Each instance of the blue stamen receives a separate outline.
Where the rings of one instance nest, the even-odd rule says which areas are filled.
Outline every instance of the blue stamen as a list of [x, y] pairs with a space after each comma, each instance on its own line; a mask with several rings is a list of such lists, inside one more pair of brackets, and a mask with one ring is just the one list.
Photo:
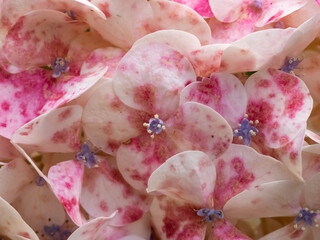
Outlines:
[[254, 6], [255, 7], [259, 9], [263, 8], [262, 7], [262, 3], [263, 4], [262, 0], [254, 0], [253, 4]]
[[84, 142], [82, 145], [81, 150], [81, 152], [78, 152], [77, 155], [77, 160], [82, 161], [83, 161], [85, 165], [89, 168], [96, 166], [98, 163], [98, 161], [95, 155], [96, 153], [97, 152], [92, 152], [89, 147], [88, 143]]
[[69, 62], [66, 60], [62, 58], [55, 58], [53, 61], [52, 68], [53, 72], [52, 77], [54, 78], [58, 78], [61, 74], [62, 73], [67, 72], [69, 69]]
[[204, 221], [214, 223], [214, 218], [222, 219], [224, 216], [223, 212], [221, 210], [217, 210], [205, 208], [203, 208], [199, 210], [193, 210], [196, 211], [198, 216], [205, 217], [200, 221]]
[[293, 74], [294, 73], [293, 70], [298, 69], [299, 69], [298, 66], [303, 59], [299, 57], [300, 58], [295, 58], [291, 57], [293, 58], [288, 58], [285, 63], [280, 70], [285, 72]]
[[44, 230], [45, 234], [49, 237], [50, 240], [65, 240], [70, 236], [71, 232], [70, 230], [64, 230], [58, 225], [54, 224], [50, 226], [44, 226]]
[[40, 187], [40, 186], [44, 186], [46, 183], [45, 179], [40, 176], [38, 176], [35, 180], [36, 185]]
[[319, 225], [316, 220], [315, 218], [320, 212], [318, 209], [317, 211], [311, 210], [307, 209], [309, 208], [305, 208], [300, 210], [294, 221], [295, 222], [294, 227], [295, 228], [297, 229], [299, 224], [301, 224], [300, 228], [301, 230], [305, 230], [305, 225], [319, 227]]
[[[233, 135], [243, 141], [245, 145], [249, 146], [251, 142], [251, 136], [254, 136], [259, 133], [258, 129], [256, 127], [252, 126], [253, 122], [254, 121], [250, 121], [247, 119], [248, 115], [246, 113], [245, 116], [242, 120], [240, 125], [239, 123], [239, 128], [235, 130], [234, 131]], [[257, 124], [260, 122], [257, 120], [256, 119], [255, 124]]]
[[165, 128], [163, 121], [160, 118], [159, 120], [159, 116], [157, 114], [153, 116], [155, 117], [149, 120], [149, 123], [144, 123], [143, 126], [147, 127], [147, 132], [152, 135], [149, 136], [152, 138], [154, 138], [154, 134], [160, 134]]

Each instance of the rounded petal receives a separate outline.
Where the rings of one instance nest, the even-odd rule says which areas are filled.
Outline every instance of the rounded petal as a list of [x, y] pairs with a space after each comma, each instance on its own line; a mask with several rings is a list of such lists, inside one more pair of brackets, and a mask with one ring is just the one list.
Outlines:
[[205, 105], [194, 102], [186, 102], [180, 106], [180, 109], [169, 119], [165, 123], [167, 133], [178, 146], [185, 150], [199, 150], [204, 152], [214, 158], [219, 156], [227, 150], [233, 138], [232, 130], [226, 120], [213, 110]]
[[145, 129], [143, 129], [143, 123], [149, 120], [148, 114], [131, 108], [121, 102], [117, 96], [114, 93], [111, 81], [108, 81], [99, 87], [91, 96], [84, 110], [82, 120], [85, 133], [92, 143], [99, 147], [107, 153], [115, 155], [116, 151], [122, 142], [126, 142], [131, 138], [136, 136]]
[[243, 145], [231, 144], [228, 150], [219, 158], [214, 160], [216, 167], [217, 175], [217, 179], [214, 194], [215, 204], [221, 207], [231, 198], [243, 191], [267, 182], [285, 179], [295, 179], [294, 175], [289, 172], [282, 163], [270, 157], [258, 153], [253, 149]]
[[170, 158], [157, 169], [152, 174], [149, 179], [147, 192], [151, 193], [154, 192], [158, 192], [175, 199], [184, 201], [193, 204], [193, 205], [213, 207], [212, 202], [213, 204], [212, 198], [215, 181], [216, 173], [214, 164], [205, 153], [198, 151], [186, 151], [175, 155]]
[[216, 111], [222, 116], [226, 119], [232, 128], [236, 128], [238, 124], [243, 117], [246, 111], [247, 101], [247, 94], [243, 85], [238, 78], [231, 74], [225, 73], [214, 73], [208, 78], [203, 78], [201, 82], [196, 82], [192, 83], [185, 87], [181, 93], [180, 102], [194, 101], [206, 105], [210, 107]]
[[213, 14], [210, 7], [209, 2], [208, 0], [172, 0], [179, 3], [184, 4], [187, 6], [188, 6], [193, 9], [203, 17], [206, 18], [213, 17]]
[[250, 76], [245, 85], [248, 97], [248, 103], [247, 112], [250, 119], [259, 121], [258, 128], [259, 134], [264, 140], [264, 144], [270, 147], [275, 148], [283, 146], [289, 142], [295, 137], [301, 129], [305, 127], [305, 123], [312, 110], [312, 99], [308, 89], [302, 81], [297, 77], [279, 70], [271, 69], [265, 69], [267, 70], [262, 70]]
[[111, 162], [104, 159], [99, 159], [101, 160], [97, 168], [87, 169], [84, 175], [83, 184], [80, 201], [83, 208], [93, 217], [98, 217], [109, 216], [113, 211], [118, 211], [115, 217], [109, 222], [114, 226], [122, 226], [139, 220], [148, 209], [149, 205], [147, 196], [140, 193], [131, 188], [131, 187], [122, 177], [120, 173], [113, 162], [112, 164], [113, 158]]
[[18, 22], [11, 28], [5, 40], [3, 52], [10, 62], [20, 67], [27, 68], [34, 66], [41, 66], [51, 64], [56, 57], [66, 57], [71, 40], [80, 33], [85, 31], [88, 26], [83, 23], [76, 23], [72, 22], [72, 19], [68, 19], [65, 14], [54, 10], [50, 10], [38, 10], [31, 12], [20, 18]]
[[207, 226], [205, 222], [201, 222], [201, 218], [196, 213], [193, 208], [193, 206], [181, 201], [177, 201], [166, 197], [160, 198], [154, 198], [153, 202], [150, 209], [151, 215], [152, 216], [151, 220], [155, 229], [155, 231], [162, 240], [186, 239], [201, 240], [205, 239], [206, 226]]
[[295, 216], [301, 208], [300, 204], [302, 199], [303, 183], [295, 180], [283, 180], [281, 181], [274, 181], [260, 185], [245, 191], [231, 198], [225, 205], [223, 210], [227, 218], [239, 218], [268, 217], [291, 216]]
[[6, 236], [10, 239], [24, 239], [39, 240], [39, 239], [35, 233], [24, 221], [17, 211], [4, 200], [0, 197], [0, 208], [1, 212], [0, 223], [0, 230], [2, 235]]
[[134, 188], [141, 191], [145, 191], [147, 187], [148, 180], [153, 171], [166, 161], [166, 160], [182, 150], [167, 136], [166, 132], [161, 132], [160, 134], [155, 136], [154, 139], [150, 138], [150, 135], [146, 133], [141, 134], [140, 136], [131, 139], [131, 141], [125, 144], [121, 145], [117, 152], [117, 163], [119, 170], [123, 176], [126, 181]]
[[309, 179], [305, 182], [304, 193], [304, 198], [306, 206], [306, 207], [317, 210], [319, 209], [320, 211], [320, 172]]
[[208, 239], [210, 240], [221, 239], [231, 239], [244, 240], [248, 240], [252, 239], [242, 233], [238, 229], [225, 219], [222, 220], [219, 220], [215, 222], [214, 226], [211, 228], [210, 233], [211, 231], [211, 235]]
[[302, 168], [303, 166], [302, 175], [305, 180], [311, 179], [310, 178], [319, 173], [320, 173], [320, 144], [315, 144], [313, 145], [307, 146], [302, 149]]
[[79, 226], [84, 225], [85, 220], [80, 211], [79, 201], [81, 189], [84, 168], [82, 163], [72, 160], [68, 160], [70, 161], [61, 162], [53, 166], [49, 169], [48, 176], [49, 181], [54, 193], [62, 204], [72, 220]]
[[80, 149], [80, 136], [81, 128], [80, 124], [81, 122], [82, 110], [81, 106], [74, 105], [72, 106], [62, 107], [46, 114], [39, 116], [16, 131], [12, 137], [12, 141], [24, 147], [31, 148], [35, 151], [50, 152], [73, 152]]
[[168, 118], [178, 107], [179, 97], [179, 93], [185, 85], [196, 80], [195, 74], [191, 64], [184, 56], [172, 48], [166, 45], [158, 43], [149, 43], [145, 45], [139, 45], [128, 52], [120, 62], [113, 78], [113, 84], [116, 94], [122, 102], [133, 108], [145, 111], [152, 114], [158, 114], [163, 119]]
[[214, 15], [219, 21], [224, 22], [231, 22], [235, 21], [239, 16], [240, 18], [241, 10], [241, 5], [245, 3], [244, 2], [243, 0], [239, 1], [240, 0], [229, 0], [225, 1], [215, 0], [209, 0], [209, 3], [212, 11]]
[[209, 27], [204, 19], [196, 12], [190, 8], [172, 1], [153, 0], [149, 2], [151, 7], [154, 15], [153, 20], [152, 26], [155, 30], [166, 29], [173, 29], [185, 31], [190, 33], [198, 37], [202, 45], [210, 44], [211, 32]]

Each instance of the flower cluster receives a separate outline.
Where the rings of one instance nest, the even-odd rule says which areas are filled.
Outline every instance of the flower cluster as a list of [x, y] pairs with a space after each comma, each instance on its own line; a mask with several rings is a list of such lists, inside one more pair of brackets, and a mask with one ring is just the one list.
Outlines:
[[316, 0], [105, 0], [2, 0], [0, 4], [0, 192], [0, 239], [59, 240], [181, 240], [246, 240], [250, 239], [273, 240], [283, 239], [318, 240], [320, 235], [320, 81], [320, 2]]

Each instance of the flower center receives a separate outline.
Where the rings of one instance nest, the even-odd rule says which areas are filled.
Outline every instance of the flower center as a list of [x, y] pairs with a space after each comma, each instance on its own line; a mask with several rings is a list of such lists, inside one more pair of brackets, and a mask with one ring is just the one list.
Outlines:
[[300, 228], [298, 229], [305, 230], [305, 225], [319, 227], [319, 224], [318, 224], [316, 219], [315, 218], [320, 212], [320, 210], [315, 210], [317, 211], [311, 210], [310, 210], [307, 208], [302, 208], [299, 213], [296, 217], [294, 221], [295, 222], [294, 227], [296, 229]]
[[64, 230], [58, 225], [54, 224], [50, 226], [44, 226], [44, 230], [45, 234], [50, 238], [48, 239], [55, 240], [65, 240], [70, 236], [71, 232], [70, 230]]
[[[251, 142], [251, 136], [255, 136], [259, 132], [257, 128], [254, 126], [252, 126], [254, 123], [253, 121], [249, 121], [248, 119], [248, 115], [246, 113], [245, 116], [242, 120], [240, 124], [238, 125], [239, 127], [238, 129], [234, 130], [234, 134], [233, 132], [234, 137], [238, 137], [239, 140], [243, 140], [244, 144], [248, 146]], [[260, 122], [257, 120], [255, 120], [255, 122], [256, 125]]]
[[36, 185], [40, 187], [45, 185], [46, 183], [45, 179], [40, 176], [38, 176], [35, 180]]
[[301, 57], [295, 58], [291, 57], [293, 58], [288, 58], [285, 63], [280, 70], [288, 73], [294, 74], [293, 70], [298, 69], [299, 69], [298, 66], [303, 59]]
[[263, 4], [262, 0], [254, 0], [253, 5], [255, 8], [261, 9], [262, 8], [262, 4]]
[[203, 208], [199, 210], [193, 210], [196, 211], [198, 216], [205, 217], [200, 221], [204, 221], [214, 223], [214, 219], [215, 217], [219, 219], [225, 218], [224, 217], [224, 215], [222, 211], [220, 210], [215, 210], [212, 208], [213, 209]]
[[98, 165], [98, 160], [95, 155], [97, 152], [92, 152], [89, 147], [88, 143], [85, 142], [82, 144], [81, 151], [77, 153], [77, 160], [81, 161], [89, 168], [94, 167]]
[[144, 123], [143, 126], [146, 127], [147, 127], [147, 132], [152, 135], [150, 135], [151, 139], [152, 137], [153, 139], [155, 134], [160, 134], [165, 128], [163, 121], [161, 120], [157, 114], [155, 114], [154, 117], [149, 120], [149, 123]]
[[55, 58], [53, 61], [52, 68], [53, 72], [52, 77], [54, 78], [58, 78], [61, 74], [62, 73], [67, 72], [69, 69], [69, 62], [66, 60], [62, 58]]

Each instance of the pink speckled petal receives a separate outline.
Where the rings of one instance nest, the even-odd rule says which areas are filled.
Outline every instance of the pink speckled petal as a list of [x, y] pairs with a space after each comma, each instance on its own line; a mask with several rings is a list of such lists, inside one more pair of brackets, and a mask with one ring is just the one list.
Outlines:
[[208, 0], [172, 0], [178, 3], [184, 4], [185, 5], [193, 9], [201, 15], [202, 17], [206, 18], [213, 17], [213, 14], [210, 7], [209, 2]]
[[320, 136], [312, 131], [311, 131], [307, 129], [306, 128], [306, 133], [305, 133], [307, 137], [308, 137], [314, 141], [314, 142], [319, 143], [320, 143]]
[[143, 123], [148, 121], [150, 117], [146, 113], [133, 109], [122, 103], [114, 93], [111, 80], [103, 84], [93, 93], [84, 109], [82, 120], [85, 133], [92, 143], [107, 153], [115, 155], [118, 148], [122, 142], [126, 142], [131, 138], [137, 136], [140, 132], [145, 131]]
[[206, 206], [192, 205], [188, 204], [182, 201], [175, 200], [165, 197], [155, 197], [150, 209], [151, 216], [152, 216], [151, 220], [155, 229], [155, 232], [159, 235], [160, 239], [165, 240], [186, 239], [201, 240], [205, 239], [206, 226], [207, 226], [205, 222], [201, 222], [202, 217], [197, 216], [196, 212], [193, 210]]
[[37, 176], [34, 176], [28, 184], [20, 191], [20, 196], [11, 204], [19, 213], [27, 223], [31, 226], [33, 230], [38, 232], [42, 232], [44, 225], [50, 226], [53, 224], [61, 225], [64, 224], [66, 218], [66, 214], [63, 207], [47, 184], [46, 182], [44, 186], [38, 186], [36, 183]]
[[168, 29], [173, 29], [185, 31], [193, 34], [198, 37], [202, 45], [210, 44], [211, 32], [209, 27], [205, 20], [196, 12], [188, 7], [171, 1], [153, 0], [149, 2], [151, 7], [154, 15], [153, 19], [152, 26], [155, 30]]
[[210, 45], [203, 46], [191, 52], [190, 53], [188, 59], [192, 64], [194, 68], [197, 75], [198, 76], [200, 76], [205, 77], [210, 76], [211, 73], [215, 72], [219, 72], [221, 60], [221, 55], [222, 57], [223, 51], [230, 45], [226, 44], [212, 44]]
[[0, 196], [10, 203], [11, 203], [18, 197], [19, 193], [28, 182], [35, 176], [35, 172], [29, 167], [27, 163], [23, 160], [19, 158], [17, 158], [2, 166], [0, 169]]
[[261, 27], [272, 22], [275, 22], [304, 6], [308, 1], [306, 0], [280, 0], [282, 1], [274, 0], [268, 0], [263, 3], [263, 5], [262, 10], [259, 19], [256, 23], [256, 27]]
[[195, 205], [213, 207], [212, 198], [216, 175], [215, 167], [212, 161], [205, 153], [198, 151], [185, 151], [170, 158], [151, 174], [148, 183], [148, 193], [158, 192], [175, 199], [184, 201]]
[[1, 213], [0, 218], [0, 230], [2, 237], [3, 235], [11, 239], [24, 239], [39, 240], [38, 236], [36, 234], [24, 221], [17, 211], [11, 206], [2, 198], [0, 196], [0, 209]]
[[68, 160], [70, 161], [61, 162], [53, 166], [49, 169], [48, 176], [49, 181], [54, 193], [62, 204], [72, 220], [79, 226], [84, 225], [85, 220], [80, 211], [79, 201], [81, 189], [84, 167], [82, 163], [74, 160]]
[[179, 93], [185, 85], [196, 80], [195, 74], [191, 64], [184, 56], [172, 48], [166, 45], [158, 43], [149, 43], [145, 45], [139, 45], [128, 52], [120, 62], [113, 78], [113, 84], [116, 94], [120, 100], [129, 106], [139, 110], [143, 110], [152, 114], [159, 114], [160, 118], [165, 119], [178, 109], [179, 97]]
[[96, 27], [99, 26], [100, 28], [100, 33], [103, 38], [107, 40], [111, 43], [123, 49], [129, 49], [136, 40], [150, 32], [149, 27], [150, 20], [153, 17], [152, 10], [148, 2], [143, 0], [119, 0], [115, 1], [107, 0], [92, 0], [91, 3], [98, 7], [104, 14], [106, 18], [105, 20], [96, 22], [96, 24], [91, 24]]
[[320, 210], [320, 173], [318, 173], [312, 177], [305, 182], [304, 193], [304, 199], [306, 206], [307, 207], [308, 207], [311, 209]]
[[231, 74], [225, 73], [213, 73], [209, 78], [203, 78], [201, 82], [195, 82], [190, 84], [182, 90], [180, 98], [181, 103], [190, 101], [194, 101], [205, 105], [210, 107], [216, 111], [226, 119], [232, 128], [236, 128], [243, 117], [246, 111], [247, 101], [247, 94], [243, 85], [238, 78]]
[[[291, 28], [286, 29], [271, 29], [260, 31], [255, 32], [248, 35], [231, 44], [223, 53], [221, 61], [221, 66], [220, 71], [233, 73], [240, 72], [252, 71], [256, 71], [262, 68], [266, 65], [273, 67], [281, 67], [285, 59], [285, 54], [281, 57], [275, 58], [275, 55], [282, 53], [288, 40], [292, 34], [295, 30]], [[237, 58], [233, 57], [237, 55]]]
[[220, 158], [213, 160], [215, 161], [217, 176], [217, 181], [214, 194], [215, 200], [215, 204], [221, 207], [231, 198], [243, 191], [267, 182], [285, 179], [296, 179], [285, 167], [282, 163], [270, 157], [258, 153], [250, 147], [236, 144], [232, 144], [226, 152]]
[[186, 150], [199, 150], [204, 152], [213, 157], [217, 157], [224, 153], [228, 148], [233, 138], [232, 129], [223, 117], [209, 107], [195, 102], [186, 102], [180, 106], [179, 110], [169, 119], [165, 123], [166, 131], [171, 138], [177, 145]]
[[61, 108], [52, 111], [47, 114], [39, 116], [16, 131], [11, 140], [23, 147], [31, 147], [33, 151], [52, 152], [74, 152], [80, 149], [80, 138], [81, 128], [80, 124], [82, 113], [82, 106], [75, 105]]
[[220, 240], [227, 239], [246, 240], [250, 240], [252, 239], [242, 233], [238, 229], [225, 219], [220, 220], [216, 219], [216, 220], [213, 227], [211, 229], [211, 236], [209, 236], [208, 240]]
[[219, 21], [224, 22], [232, 22], [239, 18], [242, 12], [241, 9], [242, 11], [241, 5], [245, 3], [245, 1], [243, 0], [228, 0], [224, 1], [216, 0], [209, 0], [209, 3], [212, 11], [214, 15]]
[[289, 216], [293, 216], [297, 214], [301, 208], [300, 203], [302, 199], [301, 197], [304, 183], [299, 181], [293, 180], [283, 180], [281, 181], [275, 181], [263, 184], [254, 188], [245, 191], [239, 194], [232, 198], [225, 204], [224, 209], [225, 216], [228, 218], [241, 218], [268, 217]]
[[150, 176], [155, 169], [156, 169], [169, 158], [177, 153], [182, 151], [171, 139], [164, 131], [159, 134], [155, 136], [154, 139], [150, 138], [150, 135], [146, 132], [135, 138], [132, 138], [130, 142], [127, 143], [120, 146], [117, 153], [117, 161], [118, 167], [125, 180], [132, 186], [136, 189], [141, 191], [145, 191], [147, 187], [147, 183]]
[[258, 120], [259, 122], [257, 127], [259, 131], [258, 135], [264, 140], [264, 144], [273, 148], [278, 148], [285, 145], [296, 137], [299, 131], [305, 127], [305, 123], [311, 113], [312, 107], [312, 99], [308, 89], [301, 79], [295, 76], [275, 69], [266, 69], [258, 72], [249, 77], [245, 85], [248, 97], [248, 104], [247, 111], [250, 120]]
[[[80, 33], [85, 31], [88, 26], [86, 24], [78, 22], [76, 23], [72, 22], [72, 19], [68, 19], [64, 13], [52, 10], [36, 10], [20, 18], [18, 22], [11, 28], [6, 37], [3, 52], [10, 62], [20, 67], [27, 68], [35, 66], [41, 66], [51, 64], [56, 57], [66, 57], [69, 45], [73, 38]], [[22, 59], [21, 55], [25, 56]]]
[[307, 180], [312, 177], [318, 173], [320, 173], [320, 144], [315, 144], [313, 145], [307, 146], [303, 148], [302, 153], [302, 166], [303, 168], [302, 175], [305, 180]]
[[221, 22], [215, 18], [211, 18], [207, 21], [211, 29], [212, 35], [211, 43], [215, 44], [220, 43], [231, 43], [255, 31], [255, 23], [258, 16], [256, 12], [251, 12], [251, 14], [244, 14], [241, 18], [236, 20], [236, 21], [229, 23]]
[[153, 33], [147, 35], [136, 41], [132, 47], [135, 47], [139, 45], [145, 45], [152, 42], [161, 43], [169, 46], [180, 52], [183, 55], [188, 57], [189, 53], [201, 47], [201, 43], [200, 43], [198, 38], [192, 34], [190, 33], [178, 30], [160, 30]]
[[87, 169], [84, 176], [82, 192], [81, 193], [81, 206], [93, 217], [99, 217], [108, 216], [113, 212], [117, 210], [118, 211], [115, 217], [111, 221], [112, 226], [122, 226], [139, 220], [148, 209], [148, 200], [144, 194], [139, 193], [133, 189], [131, 187], [123, 178], [115, 165], [115, 159], [99, 159], [101, 160], [97, 168]]
[[307, 227], [305, 231], [299, 230], [297, 231], [294, 227], [294, 223], [292, 223], [288, 225], [266, 235], [259, 239], [260, 240], [276, 240], [274, 239], [281, 240], [296, 240], [317, 239], [312, 237], [312, 230]]
[[71, 240], [80, 240], [78, 239], [85, 240], [100, 239], [99, 236], [103, 230], [105, 228], [110, 224], [110, 220], [116, 215], [116, 211], [108, 217], [102, 217], [96, 218], [88, 222], [81, 226], [74, 232], [70, 235], [68, 239]]

